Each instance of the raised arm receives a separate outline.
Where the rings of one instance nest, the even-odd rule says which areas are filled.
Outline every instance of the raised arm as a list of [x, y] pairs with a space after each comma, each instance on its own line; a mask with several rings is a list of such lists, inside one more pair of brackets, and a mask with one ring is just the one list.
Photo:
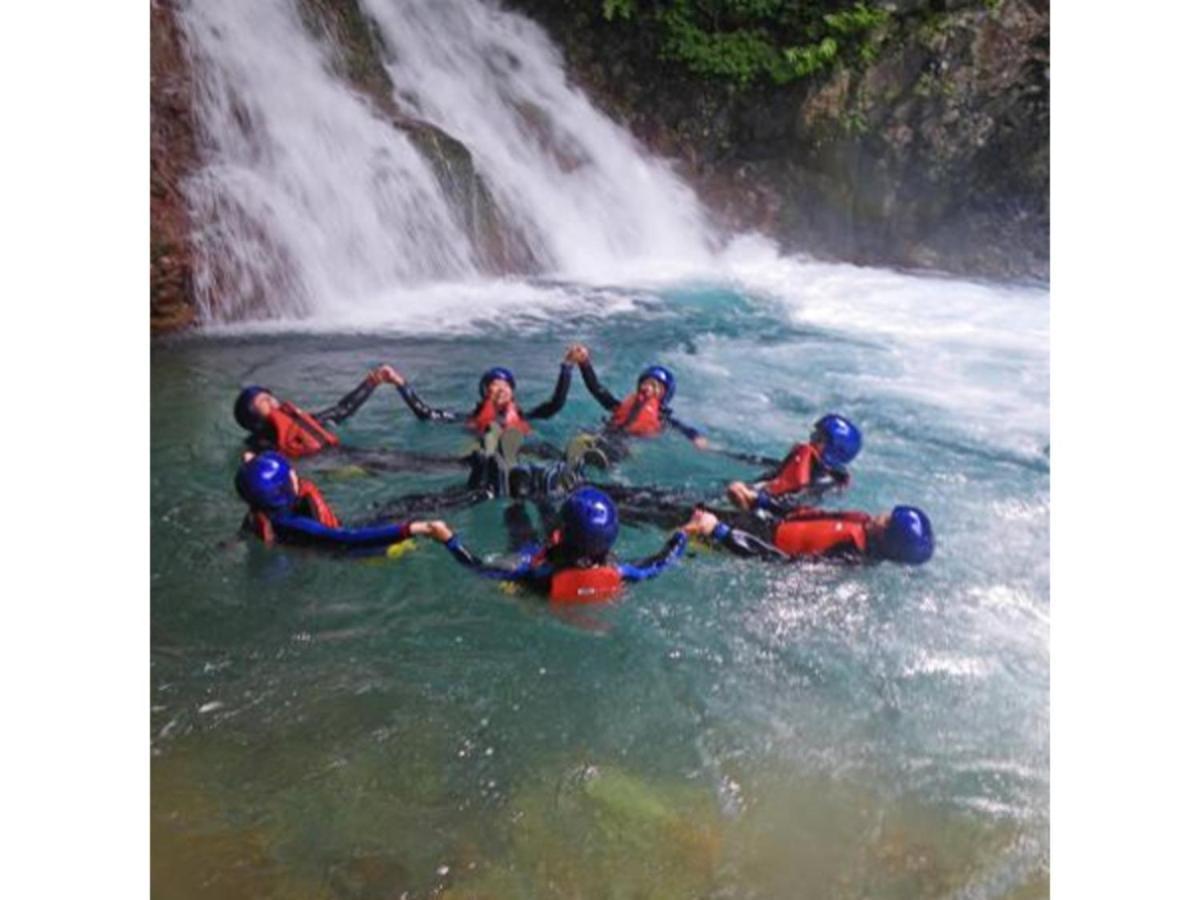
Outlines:
[[657, 576], [678, 561], [682, 556], [687, 547], [688, 537], [682, 530], [677, 530], [671, 536], [661, 550], [654, 555], [633, 563], [621, 563], [618, 567], [623, 580], [634, 582], [644, 581]]
[[461, 417], [458, 413], [434, 408], [425, 403], [406, 382], [397, 385], [397, 389], [404, 400], [416, 417], [424, 421], [440, 421], [451, 422], [460, 421]]
[[614, 410], [620, 406], [620, 401], [609, 392], [600, 382], [592, 366], [590, 359], [585, 357], [579, 363], [580, 370], [589, 393], [607, 410]]
[[525, 415], [525, 419], [549, 419], [559, 412], [566, 402], [571, 384], [571, 363], [564, 361], [561, 365], [554, 393], [551, 398], [535, 407]]
[[339, 424], [354, 414], [365, 402], [371, 395], [377, 386], [383, 382], [378, 370], [373, 370], [351, 391], [339, 400], [335, 405], [314, 414], [316, 419], [324, 424], [330, 422]]

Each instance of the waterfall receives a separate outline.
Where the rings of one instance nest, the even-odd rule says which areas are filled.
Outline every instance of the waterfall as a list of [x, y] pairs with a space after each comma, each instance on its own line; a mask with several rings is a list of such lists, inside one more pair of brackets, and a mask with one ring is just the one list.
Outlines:
[[[327, 28], [313, 27], [324, 0], [191, 0], [179, 9], [195, 85], [195, 113], [203, 163], [186, 185], [196, 230], [196, 291], [207, 321], [345, 314], [398, 288], [472, 280], [517, 269], [576, 280], [614, 279], [625, 273], [703, 265], [712, 242], [701, 205], [687, 186], [567, 82], [561, 55], [534, 22], [477, 0], [361, 0], [336, 4], [360, 17], [379, 59], [383, 97], [373, 97], [346, 76], [343, 52]], [[446, 165], [446, 147], [464, 147], [465, 168]]]

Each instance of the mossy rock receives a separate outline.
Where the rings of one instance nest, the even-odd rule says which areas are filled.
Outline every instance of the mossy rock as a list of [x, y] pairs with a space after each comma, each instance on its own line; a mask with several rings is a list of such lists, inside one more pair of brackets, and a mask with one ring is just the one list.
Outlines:
[[651, 898], [671, 900], [707, 895], [714, 888], [721, 847], [718, 817], [712, 793], [701, 786], [675, 781], [651, 781], [610, 766], [582, 766], [573, 768], [555, 783], [541, 783], [519, 791], [509, 806], [508, 819], [513, 823], [507, 837], [510, 851], [503, 862], [483, 866], [478, 875], [452, 887], [443, 897], [550, 900], [561, 898]]

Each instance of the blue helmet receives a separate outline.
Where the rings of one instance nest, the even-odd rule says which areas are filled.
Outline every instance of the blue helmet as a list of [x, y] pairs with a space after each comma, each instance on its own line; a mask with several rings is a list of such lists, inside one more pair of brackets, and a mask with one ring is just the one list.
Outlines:
[[919, 565], [929, 560], [934, 552], [934, 537], [930, 521], [927, 515], [918, 508], [907, 506], [896, 506], [892, 511], [889, 522], [882, 537], [882, 551], [884, 556], [893, 561]]
[[481, 378], [479, 384], [479, 393], [481, 398], [485, 396], [487, 392], [487, 387], [493, 380], [500, 379], [506, 381], [515, 393], [516, 387], [515, 377], [511, 370], [503, 367], [493, 367], [484, 373]]
[[676, 387], [675, 377], [666, 367], [659, 365], [652, 365], [644, 370], [638, 377], [639, 384], [647, 378], [651, 378], [660, 382], [664, 388], [664, 394], [662, 402], [664, 406], [669, 405], [675, 393]]
[[862, 437], [858, 428], [846, 418], [837, 414], [826, 414], [814, 424], [814, 432], [820, 436], [823, 444], [821, 455], [822, 462], [832, 468], [844, 468], [858, 455], [862, 445]]
[[252, 508], [271, 511], [287, 508], [296, 500], [291, 480], [292, 467], [284, 457], [272, 450], [259, 454], [241, 465], [235, 479], [235, 485], [239, 494]]
[[583, 487], [572, 493], [561, 507], [560, 514], [563, 521], [563, 544], [570, 550], [581, 555], [596, 558], [602, 557], [609, 551], [616, 539], [619, 529], [618, 515], [615, 505], [605, 492], [593, 487]]
[[260, 386], [253, 385], [244, 388], [239, 394], [235, 402], [234, 411], [234, 416], [239, 425], [249, 431], [255, 431], [261, 423], [260, 417], [255, 412], [252, 405], [255, 398], [260, 394], [269, 393], [267, 389]]

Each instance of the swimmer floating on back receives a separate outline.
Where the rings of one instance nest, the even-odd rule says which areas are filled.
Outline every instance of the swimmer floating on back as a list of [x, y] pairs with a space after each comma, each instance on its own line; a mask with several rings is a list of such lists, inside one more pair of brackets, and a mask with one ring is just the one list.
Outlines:
[[752, 485], [739, 481], [731, 482], [727, 489], [728, 498], [742, 510], [759, 509], [780, 513], [787, 508], [781, 497], [802, 493], [819, 494], [830, 488], [846, 488], [850, 481], [849, 464], [858, 454], [862, 445], [861, 432], [852, 422], [841, 415], [830, 413], [819, 419], [814, 425], [808, 442], [796, 444], [774, 470]]

